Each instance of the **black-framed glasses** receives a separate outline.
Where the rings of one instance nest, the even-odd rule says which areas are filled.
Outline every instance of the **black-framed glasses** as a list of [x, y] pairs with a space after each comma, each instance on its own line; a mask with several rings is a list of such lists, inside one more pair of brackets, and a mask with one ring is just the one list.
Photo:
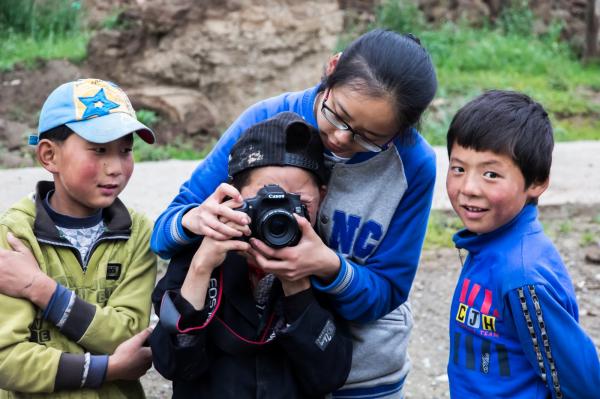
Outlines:
[[327, 89], [324, 95], [321, 106], [321, 112], [325, 119], [337, 129], [339, 130], [348, 131], [352, 134], [352, 139], [361, 146], [367, 150], [373, 152], [380, 152], [386, 149], [391, 141], [397, 136], [394, 135], [385, 145], [379, 145], [366, 138], [357, 132], [334, 111], [326, 105], [326, 101], [328, 100], [331, 89]]

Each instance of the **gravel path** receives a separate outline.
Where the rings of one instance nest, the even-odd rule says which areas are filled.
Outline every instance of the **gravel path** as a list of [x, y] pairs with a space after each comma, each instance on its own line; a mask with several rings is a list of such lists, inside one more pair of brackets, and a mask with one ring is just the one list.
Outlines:
[[[580, 141], [582, 142], [558, 143], [555, 147], [550, 189], [541, 197], [540, 205], [581, 204], [588, 205], [600, 203], [600, 141]], [[127, 205], [139, 210], [143, 210], [152, 219], [156, 218], [177, 193], [180, 185], [187, 179], [198, 164], [198, 161], [187, 161], [172, 160], [157, 162], [144, 162], [136, 164], [134, 173], [129, 184], [123, 193], [122, 198]], [[10, 169], [0, 170], [0, 183], [2, 187], [0, 199], [0, 213], [17, 200], [34, 189], [35, 182], [41, 179], [50, 179], [50, 175], [40, 167], [34, 168]], [[445, 176], [448, 164], [445, 147], [435, 147], [438, 165], [438, 174], [433, 205], [434, 209], [451, 209], [445, 191]]]

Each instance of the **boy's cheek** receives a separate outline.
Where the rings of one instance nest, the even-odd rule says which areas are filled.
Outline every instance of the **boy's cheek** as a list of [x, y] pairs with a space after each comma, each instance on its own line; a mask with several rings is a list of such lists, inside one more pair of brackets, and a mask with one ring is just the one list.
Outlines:
[[134, 170], [134, 162], [132, 158], [129, 162], [123, 165], [123, 173], [126, 178], [126, 183], [128, 182], [131, 177]]
[[454, 209], [455, 207], [455, 203], [457, 196], [457, 190], [454, 183], [451, 178], [448, 178], [446, 182], [446, 189], [448, 197], [453, 207]]

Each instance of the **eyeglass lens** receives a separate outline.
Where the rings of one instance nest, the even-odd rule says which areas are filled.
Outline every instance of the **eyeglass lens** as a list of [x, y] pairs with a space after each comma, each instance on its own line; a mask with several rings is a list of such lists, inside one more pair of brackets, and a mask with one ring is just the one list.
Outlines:
[[349, 125], [345, 122], [334, 112], [325, 105], [325, 102], [328, 97], [328, 92], [321, 108], [322, 113], [325, 118], [329, 122], [335, 127], [340, 130], [346, 130], [352, 133], [353, 140], [367, 150], [373, 152], [378, 152], [382, 151], [382, 147], [376, 144], [371, 142], [365, 138], [353, 131]]

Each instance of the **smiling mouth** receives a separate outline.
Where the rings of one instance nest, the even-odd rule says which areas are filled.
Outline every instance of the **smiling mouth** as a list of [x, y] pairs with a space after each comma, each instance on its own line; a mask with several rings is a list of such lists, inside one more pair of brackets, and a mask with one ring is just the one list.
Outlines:
[[461, 205], [461, 207], [469, 212], [472, 212], [477, 213], [487, 211], [487, 209], [473, 206], [465, 205]]
[[118, 184], [105, 184], [103, 185], [97, 185], [101, 188], [106, 189], [114, 189], [118, 188]]

